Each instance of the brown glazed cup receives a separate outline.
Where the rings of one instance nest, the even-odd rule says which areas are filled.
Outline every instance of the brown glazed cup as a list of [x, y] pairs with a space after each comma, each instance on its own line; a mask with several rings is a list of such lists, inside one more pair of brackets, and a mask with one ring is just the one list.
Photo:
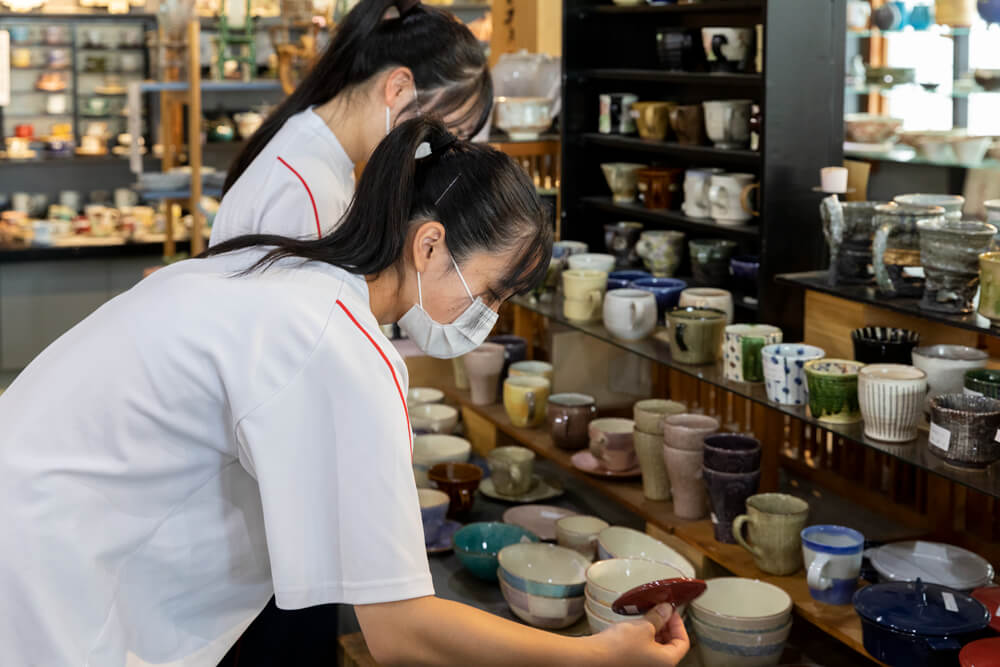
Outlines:
[[551, 395], [548, 400], [548, 421], [552, 437], [556, 446], [562, 449], [575, 450], [587, 447], [589, 440], [588, 425], [597, 415], [596, 400], [592, 396], [576, 393], [561, 393]]
[[702, 105], [683, 105], [675, 107], [669, 111], [670, 125], [677, 137], [678, 143], [682, 144], [697, 145], [706, 143], [705, 125]]
[[648, 167], [638, 171], [638, 193], [646, 209], [677, 209], [680, 205], [680, 195], [681, 187], [684, 177], [684, 170], [679, 168]]
[[449, 495], [450, 503], [447, 515], [450, 518], [466, 513], [471, 509], [474, 501], [474, 494], [480, 483], [483, 473], [482, 469], [475, 465], [466, 463], [441, 463], [433, 466], [427, 471], [427, 476], [432, 486]]

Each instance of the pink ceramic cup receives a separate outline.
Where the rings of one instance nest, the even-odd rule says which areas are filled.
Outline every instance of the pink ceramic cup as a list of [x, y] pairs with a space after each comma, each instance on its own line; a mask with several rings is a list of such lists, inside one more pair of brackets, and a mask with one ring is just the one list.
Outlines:
[[717, 419], [709, 416], [686, 413], [685, 414], [673, 415], [664, 419], [663, 424], [664, 444], [675, 449], [690, 450], [702, 450], [704, 446], [704, 438], [720, 429], [720, 424]]
[[638, 461], [633, 439], [634, 421], [629, 419], [613, 418], [593, 419], [588, 426], [588, 430], [590, 438], [590, 451], [609, 471], [620, 472], [636, 467]]

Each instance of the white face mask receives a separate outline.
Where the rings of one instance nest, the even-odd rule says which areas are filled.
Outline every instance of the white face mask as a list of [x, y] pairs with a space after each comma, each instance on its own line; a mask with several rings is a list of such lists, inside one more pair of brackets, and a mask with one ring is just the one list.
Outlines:
[[423, 352], [432, 357], [446, 359], [457, 357], [465, 354], [481, 345], [489, 334], [497, 320], [498, 314], [487, 306], [480, 298], [474, 298], [453, 257], [453, 265], [472, 303], [452, 323], [446, 324], [437, 323], [422, 307], [421, 273], [417, 273], [418, 301], [397, 323], [403, 331]]

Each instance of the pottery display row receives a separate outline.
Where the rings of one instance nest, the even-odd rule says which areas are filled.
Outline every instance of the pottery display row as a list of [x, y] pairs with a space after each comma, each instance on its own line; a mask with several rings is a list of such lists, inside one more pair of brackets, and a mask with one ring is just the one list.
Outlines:
[[754, 148], [752, 135], [759, 132], [761, 121], [759, 105], [748, 99], [707, 100], [699, 104], [682, 104], [672, 101], [640, 101], [636, 95], [628, 92], [599, 94], [598, 131], [603, 134], [631, 135], [637, 132], [642, 139], [661, 141], [668, 139], [684, 145], [703, 145], [710, 141], [718, 149], [739, 149]]
[[763, 26], [759, 25], [754, 29], [742, 27], [719, 27], [691, 28], [677, 27], [659, 28], [656, 33], [656, 49], [661, 66], [669, 70], [691, 72], [706, 69], [712, 72], [762, 72]]

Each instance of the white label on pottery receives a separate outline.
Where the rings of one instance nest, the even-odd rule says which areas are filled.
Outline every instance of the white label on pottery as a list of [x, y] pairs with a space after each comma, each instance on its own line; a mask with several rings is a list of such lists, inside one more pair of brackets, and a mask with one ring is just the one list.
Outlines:
[[781, 383], [785, 381], [785, 375], [784, 364], [774, 364], [764, 363], [763, 366], [765, 381]]
[[970, 389], [966, 387], [962, 390], [965, 395], [976, 396], [983, 396], [983, 394], [974, 390]]
[[718, 523], [718, 521], [717, 517], [714, 512], [711, 512], [710, 515], [711, 521], [713, 525]]
[[950, 431], [934, 423], [930, 423], [929, 440], [930, 444], [946, 452], [949, 450], [950, 436], [951, 436]]
[[914, 548], [914, 554], [926, 556], [937, 560], [941, 560], [945, 561], [949, 560], [947, 547], [941, 544], [921, 541], [916, 541]]
[[566, 514], [556, 512], [548, 511], [543, 511], [539, 513], [541, 517], [547, 519], [552, 519], [557, 520], [563, 518]]
[[953, 612], [958, 612], [958, 607], [953, 594], [949, 592], [942, 592], [942, 599], [944, 603], [946, 610]]
[[995, 436], [995, 441], [1000, 442], [1000, 430], [999, 428]]

